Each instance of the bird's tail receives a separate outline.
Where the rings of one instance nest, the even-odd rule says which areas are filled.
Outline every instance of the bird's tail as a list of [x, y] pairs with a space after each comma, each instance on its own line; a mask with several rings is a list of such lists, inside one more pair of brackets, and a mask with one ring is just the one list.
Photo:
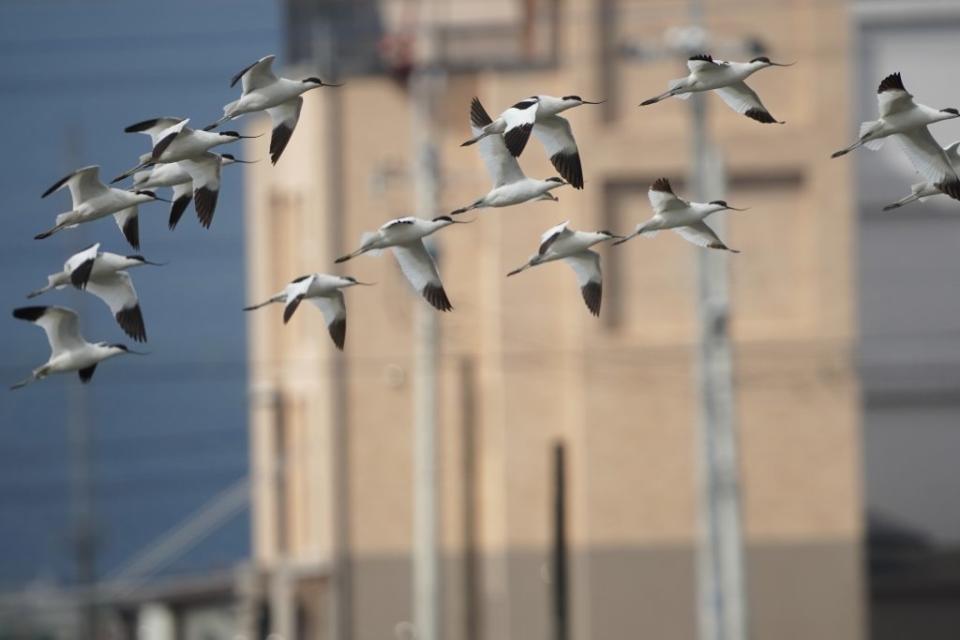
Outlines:
[[285, 295], [281, 293], [261, 303], [249, 306], [243, 308], [244, 311], [250, 311], [258, 309], [271, 304], [282, 302], [285, 300]]

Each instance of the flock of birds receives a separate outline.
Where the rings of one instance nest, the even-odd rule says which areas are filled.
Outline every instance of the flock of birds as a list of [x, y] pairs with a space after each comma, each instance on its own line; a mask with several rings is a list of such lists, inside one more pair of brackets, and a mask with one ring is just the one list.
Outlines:
[[[53, 227], [35, 237], [41, 239], [65, 229], [112, 215], [129, 245], [139, 249], [138, 205], [158, 200], [170, 202], [169, 227], [174, 229], [192, 199], [200, 223], [207, 229], [212, 222], [219, 191], [221, 167], [245, 161], [210, 150], [245, 137], [234, 131], [215, 131], [219, 125], [248, 113], [267, 111], [273, 124], [269, 150], [272, 163], [276, 165], [294, 132], [303, 103], [302, 94], [314, 88], [334, 86], [314, 77], [298, 80], [277, 77], [272, 70], [273, 54], [246, 67], [231, 79], [231, 87], [242, 81], [241, 98], [224, 106], [221, 119], [200, 131], [188, 127], [188, 118], [154, 118], [127, 127], [125, 131], [150, 135], [152, 145], [135, 166], [114, 179], [114, 183], [133, 176], [131, 189], [110, 188], [99, 180], [99, 166], [83, 167], [53, 184], [42, 197], [68, 186], [73, 202], [70, 210], [57, 216]], [[476, 145], [494, 184], [490, 191], [470, 204], [429, 220], [413, 217], [397, 218], [362, 236], [358, 249], [334, 262], [391, 249], [405, 277], [422, 297], [438, 311], [452, 310], [434, 259], [424, 244], [425, 237], [459, 222], [453, 217], [475, 209], [507, 207], [538, 200], [557, 200], [551, 191], [566, 185], [582, 190], [584, 183], [579, 150], [569, 121], [559, 113], [591, 102], [574, 95], [559, 97], [540, 95], [523, 99], [492, 119], [476, 97], [469, 108], [472, 137], [460, 146]], [[600, 256], [590, 248], [607, 240], [619, 244], [669, 228], [699, 247], [733, 252], [705, 222], [710, 215], [723, 210], [744, 211], [719, 200], [702, 203], [679, 198], [666, 178], [659, 178], [648, 189], [653, 216], [625, 237], [606, 230], [591, 232], [571, 229], [567, 221], [543, 232], [537, 252], [508, 276], [548, 262], [563, 260], [572, 268], [589, 312], [599, 316], [602, 294]], [[960, 116], [957, 108], [936, 109], [916, 103], [897, 72], [884, 78], [878, 87], [879, 119], [863, 123], [857, 141], [832, 155], [836, 158], [862, 146], [875, 151], [887, 137], [896, 136], [923, 181], [912, 186], [911, 194], [884, 208], [892, 209], [942, 193], [960, 201], [960, 141], [942, 149], [926, 128], [931, 124]], [[122, 330], [135, 341], [146, 342], [146, 332], [137, 294], [128, 269], [153, 264], [140, 255], [123, 256], [101, 251], [99, 242], [69, 257], [60, 271], [49, 276], [47, 285], [29, 294], [28, 298], [68, 286], [87, 291], [105, 301]], [[46, 333], [52, 353], [47, 361], [13, 389], [53, 374], [77, 371], [82, 382], [90, 381], [99, 362], [118, 355], [136, 352], [121, 344], [87, 342], [81, 335], [77, 312], [60, 306], [27, 306], [13, 310], [14, 317], [38, 324]], [[668, 91], [642, 102], [641, 107], [670, 98], [687, 99], [692, 93], [712, 91], [736, 112], [761, 123], [778, 123], [744, 80], [761, 69], [781, 65], [762, 55], [747, 62], [729, 62], [697, 54], [688, 60], [689, 76], [669, 82]], [[342, 289], [365, 284], [352, 277], [317, 272], [297, 278], [268, 300], [244, 309], [249, 311], [275, 303], [284, 305], [283, 322], [288, 322], [302, 301], [308, 300], [320, 308], [335, 346], [343, 350], [346, 333], [346, 310]], [[525, 176], [518, 161], [532, 133], [540, 142], [559, 175], [541, 180]], [[154, 188], [172, 187], [172, 201], [157, 197]]]

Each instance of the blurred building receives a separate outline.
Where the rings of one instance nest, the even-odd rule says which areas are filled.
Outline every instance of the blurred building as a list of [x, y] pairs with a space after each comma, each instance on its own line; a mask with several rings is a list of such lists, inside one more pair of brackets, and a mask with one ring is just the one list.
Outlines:
[[[575, 228], [627, 231], [648, 215], [647, 186], [666, 175], [681, 194], [689, 193], [689, 108], [678, 100], [639, 110], [636, 106], [685, 69], [674, 55], [660, 55], [671, 40], [663, 34], [688, 20], [685, 2], [450, 0], [432, 8], [439, 64], [448, 71], [436, 120], [445, 212], [472, 201], [490, 187], [478, 153], [458, 146], [468, 135], [467, 108], [478, 95], [493, 114], [532, 92], [608, 100], [568, 112], [581, 149], [587, 188], [558, 190], [559, 203], [542, 202], [478, 214], [475, 225], [449, 228], [437, 235], [442, 274], [455, 311], [439, 318], [444, 639], [545, 638], [551, 623], [550, 555], [555, 491], [554, 446], [566, 451], [566, 521], [569, 534], [571, 637], [689, 639], [696, 634], [695, 546], [697, 541], [695, 248], [671, 234], [602, 251], [605, 274], [604, 308], [599, 320], [588, 315], [567, 266], [549, 265], [507, 280], [503, 275], [531, 255], [543, 230], [567, 218]], [[715, 54], [743, 58], [743, 43], [804, 64], [760, 73], [750, 82], [785, 126], [758, 125], [709, 97], [709, 127], [727, 167], [726, 199], [751, 211], [730, 215], [722, 235], [743, 254], [731, 257], [732, 325], [752, 638], [862, 638], [860, 414], [856, 365], [855, 215], [851, 164], [828, 160], [829, 152], [849, 136], [849, 25], [844, 2], [707, 2]], [[255, 559], [272, 627], [305, 638], [384, 638], [411, 615], [413, 325], [418, 304], [390, 255], [351, 260], [342, 271], [378, 285], [347, 290], [348, 330], [345, 354], [335, 352], [318, 311], [305, 307], [284, 327], [277, 308], [250, 314], [251, 422]], [[411, 118], [405, 82], [412, 39], [425, 29], [411, 2], [289, 2], [291, 75], [351, 69], [347, 87], [308, 93], [296, 133], [278, 167], [254, 164], [247, 182], [248, 297], [263, 300], [301, 273], [334, 270], [333, 258], [354, 248], [360, 233], [413, 210]], [[556, 175], [534, 140], [520, 159], [529, 176]]]

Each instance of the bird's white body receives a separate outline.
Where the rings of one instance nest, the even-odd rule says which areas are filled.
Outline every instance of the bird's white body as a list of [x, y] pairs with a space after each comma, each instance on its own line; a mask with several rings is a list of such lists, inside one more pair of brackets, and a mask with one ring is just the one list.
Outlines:
[[31, 376], [11, 388], [18, 388], [56, 373], [80, 372], [81, 380], [85, 382], [89, 381], [97, 364], [107, 359], [129, 352], [124, 345], [87, 342], [80, 334], [78, 317], [75, 311], [61, 307], [26, 307], [15, 309], [13, 313], [14, 317], [32, 322], [45, 330], [51, 350], [51, 355], [45, 364], [33, 370]]
[[[133, 185], [134, 189], [145, 189], [165, 187], [171, 187], [192, 182], [193, 178], [182, 163], [178, 162], [159, 164], [142, 171], [138, 171], [134, 176]], [[221, 167], [240, 162], [230, 155], [226, 154], [203, 154], [219, 158]]]
[[[916, 201], [924, 201], [931, 197], [939, 195], [945, 195], [943, 191], [935, 184], [925, 181], [911, 185], [911, 193], [898, 201], [884, 207], [884, 211], [895, 209]], [[945, 154], [954, 170], [960, 172], [960, 141], [953, 143], [947, 147], [943, 148]]]
[[238, 100], [231, 103], [224, 108], [224, 115], [232, 119], [245, 114], [262, 111], [288, 102], [318, 86], [311, 83], [280, 77], [275, 77], [268, 83], [244, 92]]
[[725, 245], [705, 222], [706, 218], [714, 213], [725, 210], [740, 210], [729, 206], [723, 201], [716, 201], [708, 203], [689, 202], [678, 197], [674, 194], [668, 180], [661, 178], [656, 181], [647, 192], [654, 214], [648, 221], [637, 225], [635, 231], [616, 244], [619, 244], [639, 235], [653, 236], [660, 230], [674, 230], [686, 240], [698, 246], [737, 252]]
[[283, 318], [284, 324], [288, 322], [302, 301], [308, 300], [320, 309], [323, 314], [331, 337], [338, 349], [343, 349], [346, 335], [346, 308], [342, 289], [367, 283], [358, 282], [355, 278], [321, 273], [313, 273], [298, 278], [287, 284], [283, 290], [262, 303], [245, 308], [246, 311], [254, 310], [275, 303], [281, 303], [285, 306]]
[[134, 340], [146, 341], [146, 334], [137, 294], [132, 281], [126, 270], [147, 264], [155, 264], [138, 255], [126, 256], [108, 252], [101, 252], [97, 243], [71, 256], [65, 263], [62, 270], [47, 277], [48, 282], [46, 286], [29, 294], [27, 298], [32, 298], [52, 289], [59, 289], [68, 285], [87, 291], [104, 301], [108, 305], [122, 329]]
[[142, 133], [151, 137], [153, 148], [151, 156], [152, 163], [168, 163], [192, 159], [204, 154], [214, 147], [236, 141], [241, 137], [234, 132], [223, 132], [196, 130], [186, 126], [190, 119], [168, 118], [157, 118], [126, 127], [128, 132]]
[[690, 72], [688, 76], [670, 81], [668, 85], [668, 91], [643, 102], [641, 106], [650, 105], [670, 97], [686, 99], [693, 93], [709, 91], [714, 91], [734, 111], [762, 123], [784, 123], [775, 119], [762, 103], [759, 97], [744, 81], [759, 70], [772, 66], [791, 66], [772, 62], [765, 56], [756, 58], [748, 62], [727, 61], [716, 59], [706, 54], [691, 56], [687, 63]]
[[203, 227], [209, 227], [215, 210], [220, 184], [221, 167], [236, 163], [247, 163], [229, 154], [215, 154], [208, 151], [189, 159], [170, 163], [153, 165], [150, 169], [134, 173], [134, 188], [173, 187], [173, 196], [169, 221], [170, 230], [175, 227], [190, 201], [194, 200], [198, 217]]
[[54, 227], [36, 237], [45, 238], [62, 229], [72, 227], [111, 215], [115, 217], [118, 225], [133, 245], [137, 246], [138, 242], [128, 234], [128, 225], [137, 218], [139, 204], [156, 200], [156, 195], [149, 191], [137, 192], [108, 187], [99, 180], [99, 167], [94, 165], [82, 168], [58, 181], [42, 195], [45, 197], [65, 187], [69, 187], [72, 203], [72, 210], [57, 215]]
[[529, 268], [542, 264], [559, 260], [567, 262], [575, 272], [585, 302], [592, 315], [599, 315], [602, 296], [602, 275], [599, 255], [589, 248], [601, 242], [619, 238], [608, 231], [587, 232], [569, 229], [567, 221], [548, 230], [542, 235], [538, 253], [533, 255], [523, 266], [510, 272], [508, 276], [515, 275]]
[[442, 311], [450, 311], [452, 307], [443, 287], [435, 261], [426, 248], [423, 239], [441, 229], [456, 222], [446, 215], [431, 220], [409, 217], [400, 218], [387, 222], [376, 231], [363, 234], [359, 249], [335, 260], [339, 263], [368, 252], [378, 252], [384, 249], [392, 249], [403, 274], [411, 284], [432, 306]]

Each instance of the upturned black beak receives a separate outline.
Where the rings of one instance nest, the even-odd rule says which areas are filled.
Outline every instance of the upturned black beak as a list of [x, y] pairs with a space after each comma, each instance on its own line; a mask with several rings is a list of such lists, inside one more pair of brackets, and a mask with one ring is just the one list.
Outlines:
[[789, 63], [778, 63], [770, 61], [770, 66], [788, 67], [792, 66], [796, 64], [796, 61]]
[[740, 211], [746, 211], [750, 209], [748, 208], [738, 208], [730, 206], [725, 207], [727, 210]]
[[606, 102], [606, 100], [594, 101], [581, 100], [582, 104], [589, 104], [593, 105], [602, 104]]

